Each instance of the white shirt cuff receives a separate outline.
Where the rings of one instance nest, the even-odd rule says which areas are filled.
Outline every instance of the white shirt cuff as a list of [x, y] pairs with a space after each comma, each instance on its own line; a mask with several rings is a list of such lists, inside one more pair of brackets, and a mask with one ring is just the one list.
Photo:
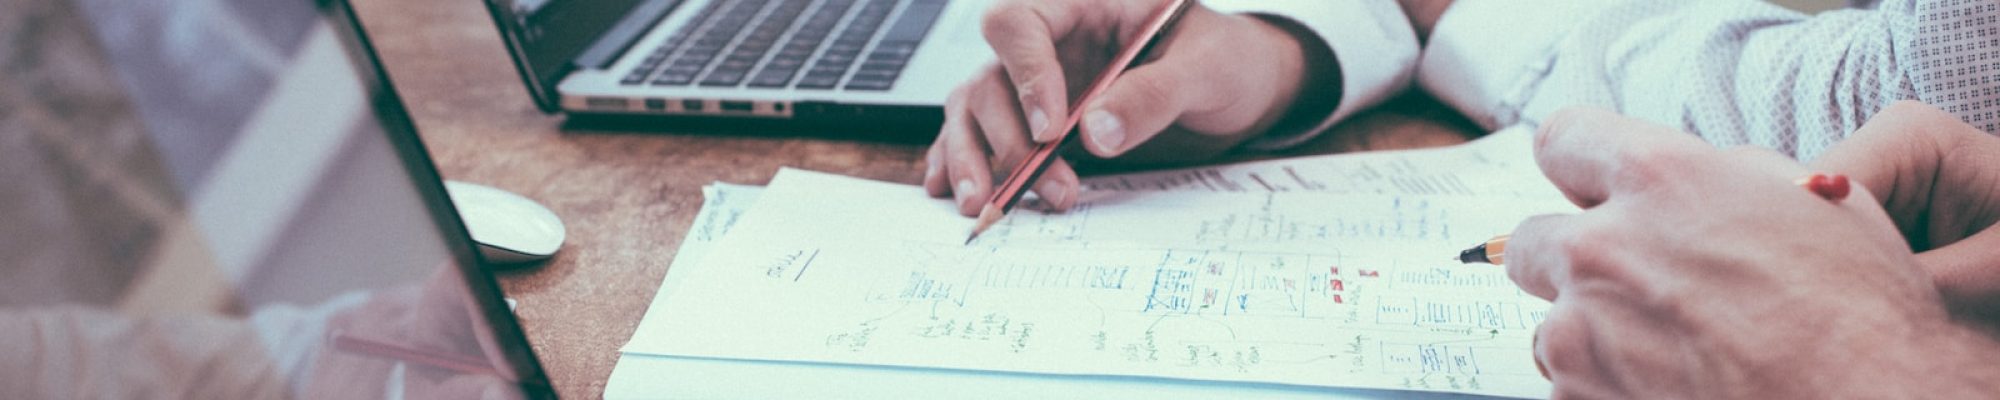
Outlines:
[[[1309, 140], [1336, 123], [1359, 111], [1378, 104], [1405, 88], [1413, 77], [1419, 52], [1419, 46], [1413, 29], [1397, 2], [1385, 0], [1209, 0], [1202, 4], [1224, 13], [1248, 13], [1291, 20], [1313, 31], [1330, 47], [1341, 70], [1341, 93], [1339, 102], [1332, 114], [1308, 130], [1297, 132], [1272, 132], [1247, 144], [1251, 148], [1272, 149], [1292, 146]], [[1331, 90], [1335, 88], [1306, 88], [1303, 90]]]
[[1432, 31], [1418, 67], [1417, 78], [1422, 88], [1484, 128], [1492, 130], [1522, 122], [1522, 109], [1531, 91], [1549, 73], [1556, 54], [1565, 39], [1589, 15], [1594, 15], [1614, 1], [1541, 0], [1478, 1], [1456, 1], [1446, 12]]

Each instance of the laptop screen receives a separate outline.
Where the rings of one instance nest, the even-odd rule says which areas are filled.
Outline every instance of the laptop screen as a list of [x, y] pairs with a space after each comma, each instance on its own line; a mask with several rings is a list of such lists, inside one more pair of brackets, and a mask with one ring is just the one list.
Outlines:
[[0, 47], [0, 60], [13, 60], [0, 85], [0, 174], [9, 194], [0, 195], [0, 258], [7, 260], [0, 283], [0, 388], [19, 398], [171, 397], [206, 398], [549, 398], [548, 386], [495, 283], [480, 263], [399, 100], [375, 61], [345, 2], [242, 0], [19, 0], [0, 13], [0, 33], [33, 45]]

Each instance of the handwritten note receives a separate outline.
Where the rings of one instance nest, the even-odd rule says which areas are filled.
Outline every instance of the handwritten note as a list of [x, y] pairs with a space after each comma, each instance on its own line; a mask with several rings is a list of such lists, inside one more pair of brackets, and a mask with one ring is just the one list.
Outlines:
[[1526, 128], [1515, 128], [1495, 133], [1464, 145], [1438, 148], [1313, 156], [1090, 178], [1083, 181], [1085, 190], [1110, 191], [1312, 192], [1428, 196], [1539, 196], [1553, 193], [1529, 155], [1533, 135]]
[[715, 243], [721, 240], [749, 209], [763, 189], [759, 187], [717, 182], [704, 187], [704, 203], [669, 266], [669, 272], [664, 278], [647, 312], [632, 337], [649, 337], [667, 329], [654, 314], [666, 308], [657, 305], [668, 302], [672, 295], [679, 292], [678, 287], [687, 275], [680, 272], [697, 269]]
[[684, 356], [826, 362], [1093, 375], [1128, 375], [1313, 385], [1419, 389], [1524, 396], [1547, 393], [1528, 356], [1528, 336], [1547, 304], [1518, 292], [1495, 267], [1452, 265], [1444, 259], [1462, 246], [1507, 229], [1527, 215], [1568, 209], [1559, 197], [1537, 201], [1346, 194], [1275, 193], [1142, 196], [1116, 192], [1089, 193], [1080, 212], [1056, 215], [1022, 212], [973, 247], [957, 243], [970, 225], [946, 204], [926, 199], [917, 188], [797, 171], [784, 171], [698, 268], [685, 271], [673, 301], [655, 305], [663, 325], [681, 328], [633, 340], [627, 351]]
[[1122, 375], [1321, 386], [1424, 390], [1511, 396], [1546, 396], [1548, 385], [1534, 370], [1528, 340], [1548, 304], [1519, 292], [1497, 267], [1456, 265], [1445, 259], [1463, 246], [1504, 231], [1528, 215], [1572, 210], [1532, 169], [1525, 132], [1501, 133], [1473, 145], [1444, 149], [1285, 160], [1091, 179], [1079, 207], [1065, 214], [1018, 211], [972, 246], [959, 244], [970, 224], [946, 203], [927, 199], [918, 188], [800, 171], [783, 171], [761, 195], [755, 188], [715, 186], [652, 307], [624, 351], [630, 354], [1010, 371], [1078, 375]]

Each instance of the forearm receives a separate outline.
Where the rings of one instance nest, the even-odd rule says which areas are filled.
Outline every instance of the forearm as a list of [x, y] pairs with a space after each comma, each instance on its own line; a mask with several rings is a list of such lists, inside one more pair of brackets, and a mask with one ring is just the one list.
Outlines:
[[1284, 117], [1261, 136], [1249, 141], [1245, 146], [1259, 150], [1282, 149], [1308, 141], [1331, 126], [1364, 109], [1372, 107], [1406, 88], [1414, 75], [1419, 49], [1416, 36], [1398, 4], [1382, 1], [1264, 0], [1215, 0], [1204, 3], [1221, 11], [1251, 14], [1287, 31], [1305, 56], [1306, 73], [1298, 84], [1300, 92], [1293, 104], [1284, 109]]
[[18, 398], [120, 398], [143, 397], [170, 398], [289, 398], [285, 383], [256, 342], [255, 334], [242, 321], [202, 316], [167, 318], [133, 318], [93, 309], [67, 307], [48, 309], [0, 309], [0, 356], [0, 392]]

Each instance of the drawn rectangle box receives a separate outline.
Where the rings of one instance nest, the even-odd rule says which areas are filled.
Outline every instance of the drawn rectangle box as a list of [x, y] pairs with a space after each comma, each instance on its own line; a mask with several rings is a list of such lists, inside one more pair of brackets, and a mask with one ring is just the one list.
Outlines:
[[1527, 371], [1535, 371], [1532, 349], [1523, 348], [1481, 347], [1469, 347], [1473, 359], [1480, 365], [1488, 366], [1480, 369], [1480, 374], [1497, 375], [1519, 375], [1526, 376], [1531, 374]]

